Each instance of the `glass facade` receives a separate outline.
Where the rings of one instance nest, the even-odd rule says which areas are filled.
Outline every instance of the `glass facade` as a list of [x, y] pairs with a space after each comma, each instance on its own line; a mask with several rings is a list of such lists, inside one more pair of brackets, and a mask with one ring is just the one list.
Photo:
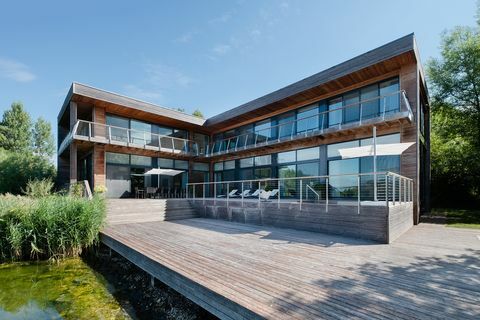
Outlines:
[[[118, 153], [106, 152], [106, 178], [107, 196], [116, 198], [123, 197], [130, 197], [135, 196], [135, 191], [139, 189], [144, 189], [151, 187], [156, 188], [156, 196], [167, 197], [179, 197], [183, 195], [189, 177], [188, 173], [189, 165], [188, 161], [176, 159], [170, 159]], [[172, 177], [173, 176], [144, 175], [144, 173], [153, 168], [184, 170], [184, 172]], [[197, 172], [207, 173], [203, 177], [208, 179], [208, 164], [202, 163], [194, 163], [192, 173]]]
[[[222, 162], [215, 163], [215, 181], [230, 181], [271, 178], [283, 178], [337, 175], [329, 179], [329, 193], [332, 198], [352, 198], [357, 196], [357, 176], [340, 176], [351, 174], [369, 173], [373, 172], [373, 157], [365, 157], [349, 159], [341, 159], [338, 149], [372, 145], [372, 138], [356, 140], [310, 148], [306, 148], [261, 156], [244, 158]], [[400, 173], [400, 156], [378, 156], [377, 161], [377, 172], [387, 171]], [[294, 180], [283, 181], [280, 190], [281, 197], [299, 197], [299, 184]], [[373, 176], [361, 176], [361, 190], [362, 199], [369, 199], [373, 197]], [[383, 144], [396, 143], [400, 142], [400, 134], [391, 134], [377, 137], [377, 144]], [[325, 193], [324, 179], [309, 182], [312, 189], [321, 194]], [[222, 191], [219, 188], [217, 195]]]
[[[256, 123], [242, 126], [214, 136], [215, 143], [212, 152], [222, 152], [240, 147], [245, 147], [249, 145], [266, 143], [275, 140], [280, 140], [293, 137], [297, 135], [304, 135], [314, 131], [370, 119], [400, 111], [400, 92], [399, 79], [396, 77], [373, 84], [306, 106], [276, 116]], [[331, 111], [325, 114], [321, 113], [326, 111]], [[235, 139], [224, 140], [231, 137]]]

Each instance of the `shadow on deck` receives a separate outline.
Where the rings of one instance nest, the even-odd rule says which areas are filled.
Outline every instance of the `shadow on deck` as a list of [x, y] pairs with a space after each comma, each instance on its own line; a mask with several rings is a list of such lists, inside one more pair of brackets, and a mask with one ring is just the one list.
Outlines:
[[280, 319], [303, 318], [359, 318], [363, 319], [382, 318], [478, 318], [480, 314], [480, 242], [477, 238], [478, 231], [449, 229], [442, 226], [425, 224], [414, 227], [392, 244], [386, 245], [339, 236], [311, 232], [252, 225], [209, 219], [198, 218], [165, 222], [136, 222], [108, 225], [102, 233], [102, 241], [141, 268], [212, 313], [223, 319], [262, 318]]

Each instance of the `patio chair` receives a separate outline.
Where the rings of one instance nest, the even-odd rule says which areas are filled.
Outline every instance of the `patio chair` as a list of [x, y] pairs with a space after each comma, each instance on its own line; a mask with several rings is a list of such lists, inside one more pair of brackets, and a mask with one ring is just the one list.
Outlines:
[[261, 201], [267, 201], [269, 198], [271, 194], [271, 191], [269, 191], [261, 190], [259, 197]]
[[154, 187], [147, 187], [146, 192], [146, 193], [147, 198], [151, 198], [153, 197], [154, 199], [156, 192], [156, 188]]
[[253, 192], [253, 193], [243, 197], [247, 198], [258, 198], [259, 195], [261, 191], [265, 191], [262, 189], [257, 189], [257, 190]]
[[143, 189], [139, 189], [138, 187], [135, 187], [135, 197], [138, 198], [145, 198], [145, 193]]
[[[230, 197], [234, 197], [236, 194], [238, 190], [239, 189], [233, 189], [228, 195], [229, 199]], [[226, 195], [218, 195], [217, 198], [226, 198]]]
[[233, 196], [236, 197], [241, 198], [243, 194], [243, 196], [244, 198], [249, 196], [250, 194], [250, 189], [246, 189], [248, 190], [244, 190], [242, 194], [241, 192], [240, 194]]

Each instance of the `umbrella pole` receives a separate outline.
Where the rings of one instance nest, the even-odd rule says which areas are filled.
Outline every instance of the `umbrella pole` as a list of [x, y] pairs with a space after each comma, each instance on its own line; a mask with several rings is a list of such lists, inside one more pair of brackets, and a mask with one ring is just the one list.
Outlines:
[[377, 201], [377, 161], [376, 142], [376, 126], [373, 126], [373, 161], [374, 181], [374, 201]]

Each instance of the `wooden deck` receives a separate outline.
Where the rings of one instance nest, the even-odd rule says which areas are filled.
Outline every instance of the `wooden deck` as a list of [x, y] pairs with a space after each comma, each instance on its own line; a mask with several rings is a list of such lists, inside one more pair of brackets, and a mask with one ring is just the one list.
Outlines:
[[244, 224], [201, 218], [171, 221], [140, 221], [137, 216], [134, 220], [107, 226], [102, 233], [103, 242], [154, 276], [219, 317], [226, 319], [243, 319], [264, 318], [277, 319], [348, 318], [367, 319], [462, 318], [480, 319], [480, 231], [456, 229], [436, 225], [424, 224], [414, 227], [392, 244], [388, 245], [324, 234]]

